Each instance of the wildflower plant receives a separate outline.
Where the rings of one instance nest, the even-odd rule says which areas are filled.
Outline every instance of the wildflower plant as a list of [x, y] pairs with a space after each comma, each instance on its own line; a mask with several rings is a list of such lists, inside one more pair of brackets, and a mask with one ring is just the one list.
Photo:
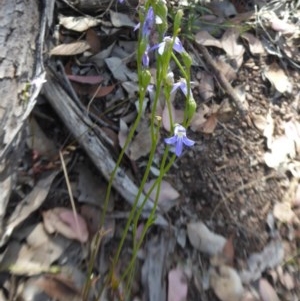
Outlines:
[[[181, 20], [183, 15], [182, 11], [178, 10], [174, 19], [173, 29], [172, 33], [167, 33], [168, 23], [167, 21], [168, 9], [164, 0], [146, 0], [143, 8], [141, 6], [139, 16], [140, 22], [135, 28], [138, 32], [137, 61], [137, 69], [139, 85], [139, 96], [137, 114], [135, 121], [131, 128], [124, 146], [116, 163], [116, 167], [112, 173], [108, 186], [102, 218], [102, 226], [104, 223], [105, 214], [108, 204], [113, 180], [116, 172], [121, 162], [127, 147], [132, 139], [142, 117], [144, 104], [148, 92], [154, 93], [154, 98], [151, 107], [150, 127], [151, 139], [152, 144], [147, 164], [131, 211], [126, 223], [121, 240], [115, 255], [112, 260], [112, 264], [106, 282], [107, 286], [112, 281], [123, 246], [130, 229], [132, 229], [133, 240], [133, 246], [132, 257], [120, 278], [120, 282], [125, 282], [128, 294], [136, 260], [137, 253], [140, 248], [146, 234], [155, 221], [155, 217], [161, 182], [166, 173], [168, 172], [176, 158], [182, 155], [184, 145], [185, 146], [191, 147], [196, 143], [186, 136], [186, 130], [196, 109], [196, 105], [192, 93], [190, 83], [190, 75], [191, 59], [189, 55], [185, 50], [179, 37]], [[160, 123], [156, 115], [156, 111], [161, 93], [163, 93], [165, 98], [171, 122], [171, 137], [167, 138], [163, 141], [159, 141]], [[179, 87], [186, 97], [185, 108], [184, 121], [182, 125], [174, 125], [172, 120], [171, 109], [171, 94], [176, 92]], [[150, 170], [158, 143], [165, 143], [165, 149], [160, 162], [158, 177], [141, 203], [140, 200], [143, 193], [144, 186], [150, 175]], [[137, 229], [144, 206], [149, 199], [150, 194], [156, 188], [156, 195], [153, 208], [143, 228], [142, 233], [137, 236]], [[151, 77], [149, 67], [151, 63], [149, 56], [150, 51], [156, 56], [156, 80], [154, 87], [150, 85]], [[174, 76], [169, 67], [171, 59], [175, 62], [181, 74], [181, 79], [175, 83]], [[150, 36], [154, 31], [158, 34], [159, 40], [156, 45], [151, 45]], [[173, 149], [173, 153], [169, 151]], [[100, 233], [99, 240], [101, 240]]]

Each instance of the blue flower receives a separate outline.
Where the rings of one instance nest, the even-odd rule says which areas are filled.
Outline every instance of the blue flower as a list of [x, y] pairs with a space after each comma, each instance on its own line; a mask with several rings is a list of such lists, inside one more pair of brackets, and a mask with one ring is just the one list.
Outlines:
[[175, 153], [177, 157], [181, 156], [183, 149], [183, 145], [185, 145], [189, 147], [193, 146], [195, 143], [196, 142], [186, 137], [186, 129], [182, 126], [178, 124], [176, 124], [174, 130], [174, 136], [173, 136], [169, 138], [165, 138], [165, 143], [171, 145], [173, 145], [175, 148]]
[[[181, 79], [180, 81], [174, 84], [172, 89], [171, 92], [172, 93], [176, 92], [179, 87], [180, 89], [186, 97], [188, 95], [187, 84], [185, 79]], [[190, 94], [192, 97], [192, 92], [190, 89]]]
[[[173, 40], [173, 38], [169, 36], [165, 36], [167, 37], [164, 37], [163, 42], [159, 43], [160, 44], [154, 45], [151, 49], [151, 50], [156, 49], [158, 48], [158, 52], [161, 56], [164, 52], [167, 44], [171, 44]], [[185, 50], [179, 38], [177, 37], [175, 37], [175, 40], [173, 46], [173, 50], [179, 53], [181, 53], [185, 52]]]
[[[143, 37], [149, 37], [150, 34], [152, 30], [155, 23], [155, 16], [154, 11], [152, 7], [153, 6], [150, 6], [147, 13], [146, 17], [143, 24], [142, 33]], [[140, 23], [139, 23], [135, 26], [134, 30], [136, 30], [140, 28]]]
[[118, 0], [118, 2], [122, 4], [125, 0]]
[[146, 49], [142, 57], [142, 60], [143, 66], [148, 67], [149, 67], [149, 63], [150, 61], [148, 53], [150, 49], [150, 47], [151, 46], [147, 45]]

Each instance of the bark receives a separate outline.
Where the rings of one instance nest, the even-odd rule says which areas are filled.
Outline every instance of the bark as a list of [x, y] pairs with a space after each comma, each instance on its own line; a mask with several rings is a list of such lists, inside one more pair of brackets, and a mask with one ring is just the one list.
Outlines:
[[[47, 16], [53, 16], [50, 14], [41, 14], [41, 12], [46, 12], [46, 4], [49, 10], [53, 9], [53, 1], [49, 0], [43, 7], [44, 1], [36, 0], [1, 0], [0, 13], [0, 26], [1, 30], [0, 37], [0, 128], [0, 192], [1, 196], [0, 207], [0, 227], [2, 230], [3, 218], [10, 195], [15, 182], [15, 169], [18, 159], [22, 153], [22, 128], [35, 103], [35, 99], [39, 92], [41, 87], [40, 81], [44, 76], [42, 58], [42, 48], [46, 25]], [[37, 83], [33, 85], [28, 84], [34, 79]]]

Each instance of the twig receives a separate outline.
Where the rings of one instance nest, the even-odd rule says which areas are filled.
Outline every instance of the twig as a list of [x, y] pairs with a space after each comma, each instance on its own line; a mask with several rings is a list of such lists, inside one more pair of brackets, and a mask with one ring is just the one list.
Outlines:
[[213, 59], [206, 48], [202, 45], [196, 44], [197, 47], [201, 52], [205, 60], [209, 65], [212, 69], [216, 77], [223, 89], [227, 92], [231, 99], [234, 104], [234, 105], [239, 112], [242, 117], [245, 117], [248, 113], [247, 109], [244, 107], [236, 92], [235, 91], [224, 75], [224, 73], [220, 69], [217, 64]]

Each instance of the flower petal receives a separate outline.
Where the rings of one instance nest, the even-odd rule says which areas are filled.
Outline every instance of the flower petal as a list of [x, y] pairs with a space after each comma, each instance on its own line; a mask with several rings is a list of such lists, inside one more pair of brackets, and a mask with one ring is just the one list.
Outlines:
[[185, 51], [185, 50], [181, 42], [177, 36], [175, 39], [175, 41], [173, 47], [173, 48], [176, 52], [181, 53]]
[[178, 137], [175, 149], [175, 153], [178, 157], [181, 156], [183, 148], [183, 141], [182, 137]]
[[169, 138], [165, 138], [164, 140], [166, 144], [176, 144], [178, 139], [177, 136], [173, 136]]
[[190, 139], [185, 136], [182, 137], [183, 143], [187, 146], [193, 146], [195, 143], [196, 142]]
[[187, 96], [188, 92], [187, 91], [187, 85], [185, 81], [181, 81], [180, 84], [180, 88], [184, 95]]
[[163, 42], [159, 44], [158, 51], [159, 54], [162, 55], [165, 49], [166, 42]]
[[178, 82], [174, 84], [172, 89], [171, 92], [172, 93], [173, 93], [181, 86], [181, 82]]

